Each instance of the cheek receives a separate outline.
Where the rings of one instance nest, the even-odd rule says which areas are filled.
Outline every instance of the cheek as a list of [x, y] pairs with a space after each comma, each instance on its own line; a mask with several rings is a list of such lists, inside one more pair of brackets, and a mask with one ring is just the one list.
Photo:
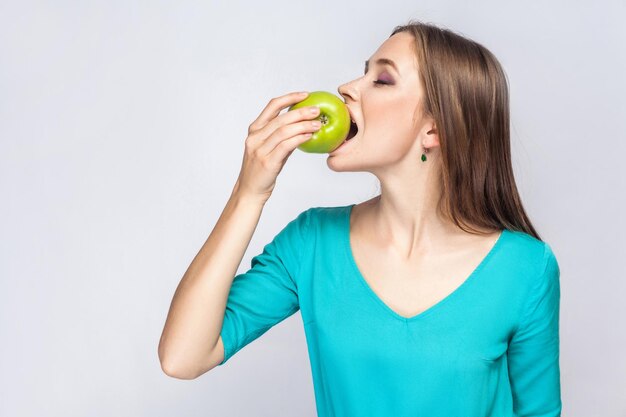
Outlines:
[[364, 141], [369, 151], [375, 155], [384, 156], [385, 159], [398, 160], [407, 154], [410, 150], [415, 140], [415, 134], [413, 130], [409, 125], [409, 121], [404, 123], [392, 123], [387, 126], [381, 126], [374, 129], [366, 130], [366, 137]]
[[364, 103], [364, 111], [369, 122], [365, 124], [363, 143], [367, 150], [374, 158], [382, 157], [386, 160], [398, 160], [407, 154], [415, 142], [416, 134], [416, 129], [414, 121], [415, 102], [403, 97], [395, 97], [389, 100], [380, 99], [374, 102]]
[[409, 152], [411, 146], [405, 141], [393, 140], [395, 141], [390, 142], [389, 145], [384, 148], [379, 150], [379, 154], [387, 161], [392, 162], [396, 162], [401, 160], [405, 158]]

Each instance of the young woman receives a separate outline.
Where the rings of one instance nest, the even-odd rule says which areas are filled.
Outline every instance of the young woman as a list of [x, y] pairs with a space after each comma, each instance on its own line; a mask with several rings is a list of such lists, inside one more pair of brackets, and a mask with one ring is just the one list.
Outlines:
[[304, 325], [319, 416], [561, 416], [559, 353], [559, 266], [550, 246], [540, 239], [525, 212], [515, 185], [510, 153], [508, 89], [505, 74], [497, 59], [482, 45], [445, 29], [413, 21], [397, 28], [366, 63], [364, 75], [338, 88], [359, 129], [355, 137], [328, 155], [327, 165], [334, 171], [367, 171], [380, 180], [381, 194], [366, 202], [337, 207], [313, 207], [297, 215], [252, 261], [250, 270], [233, 278], [288, 155], [317, 128], [309, 121], [318, 115], [307, 108], [278, 115], [280, 111], [306, 97], [293, 93], [272, 100], [250, 127], [241, 172], [228, 203], [209, 238], [191, 264], [177, 289], [159, 346], [162, 367], [168, 375], [192, 379], [225, 362], [272, 327], [300, 309]]

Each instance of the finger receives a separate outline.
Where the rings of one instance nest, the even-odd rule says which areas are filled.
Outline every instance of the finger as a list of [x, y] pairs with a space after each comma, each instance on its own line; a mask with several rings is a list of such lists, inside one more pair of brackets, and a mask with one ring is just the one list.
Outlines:
[[[319, 107], [315, 106], [309, 106], [289, 111], [273, 119], [264, 127], [254, 134], [264, 142], [269, 141], [271, 142], [271, 138], [276, 130], [285, 126], [299, 122], [318, 118], [320, 113]], [[277, 145], [274, 141], [269, 148], [271, 150]]]
[[308, 93], [302, 93], [295, 92], [274, 98], [272, 98], [257, 118], [253, 122], [250, 126], [251, 130], [256, 131], [264, 127], [273, 119], [285, 108], [304, 100], [308, 95]]
[[284, 164], [286, 160], [293, 152], [296, 148], [306, 141], [310, 140], [311, 136], [310, 133], [303, 133], [291, 137], [280, 142], [271, 152], [267, 157], [269, 159], [276, 164]]
[[279, 127], [259, 148], [260, 155], [268, 155], [273, 152], [284, 142], [289, 140], [294, 137], [309, 133], [313, 133], [317, 131], [321, 128], [320, 124], [316, 125], [314, 123], [319, 121], [306, 120], [301, 122], [293, 123]]

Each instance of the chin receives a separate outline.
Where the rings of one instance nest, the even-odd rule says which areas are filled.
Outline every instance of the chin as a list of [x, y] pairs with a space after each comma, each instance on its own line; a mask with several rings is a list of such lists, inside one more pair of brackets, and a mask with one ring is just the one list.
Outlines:
[[339, 161], [337, 155], [333, 156], [329, 156], [326, 160], [327, 165], [330, 170], [337, 172], [349, 172], [353, 170], [349, 168], [350, 164], [346, 163], [343, 161]]
[[337, 172], [354, 172], [359, 170], [354, 166], [354, 162], [348, 161], [345, 155], [335, 155], [333, 156], [329, 156], [326, 160], [327, 165], [330, 170]]
[[360, 161], [353, 157], [356, 155], [340, 154], [336, 154], [338, 155], [329, 156], [326, 160], [327, 165], [330, 170], [337, 172], [368, 172], [367, 167]]

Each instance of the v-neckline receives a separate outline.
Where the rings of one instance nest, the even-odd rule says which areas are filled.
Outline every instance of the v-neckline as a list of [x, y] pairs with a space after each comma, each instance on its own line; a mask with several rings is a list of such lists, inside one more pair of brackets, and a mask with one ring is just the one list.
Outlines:
[[495, 254], [502, 243], [503, 239], [508, 231], [506, 228], [501, 231], [496, 241], [488, 252], [464, 281], [450, 293], [434, 304], [416, 315], [409, 317], [402, 316], [390, 307], [378, 295], [371, 287], [365, 279], [356, 262], [352, 249], [350, 239], [350, 219], [352, 210], [355, 204], [345, 206], [345, 213], [343, 227], [341, 234], [348, 261], [359, 282], [364, 286], [366, 290], [379, 305], [388, 313], [395, 318], [405, 322], [409, 322], [421, 319], [442, 307], [447, 302], [454, 298], [475, 281], [478, 274]]

